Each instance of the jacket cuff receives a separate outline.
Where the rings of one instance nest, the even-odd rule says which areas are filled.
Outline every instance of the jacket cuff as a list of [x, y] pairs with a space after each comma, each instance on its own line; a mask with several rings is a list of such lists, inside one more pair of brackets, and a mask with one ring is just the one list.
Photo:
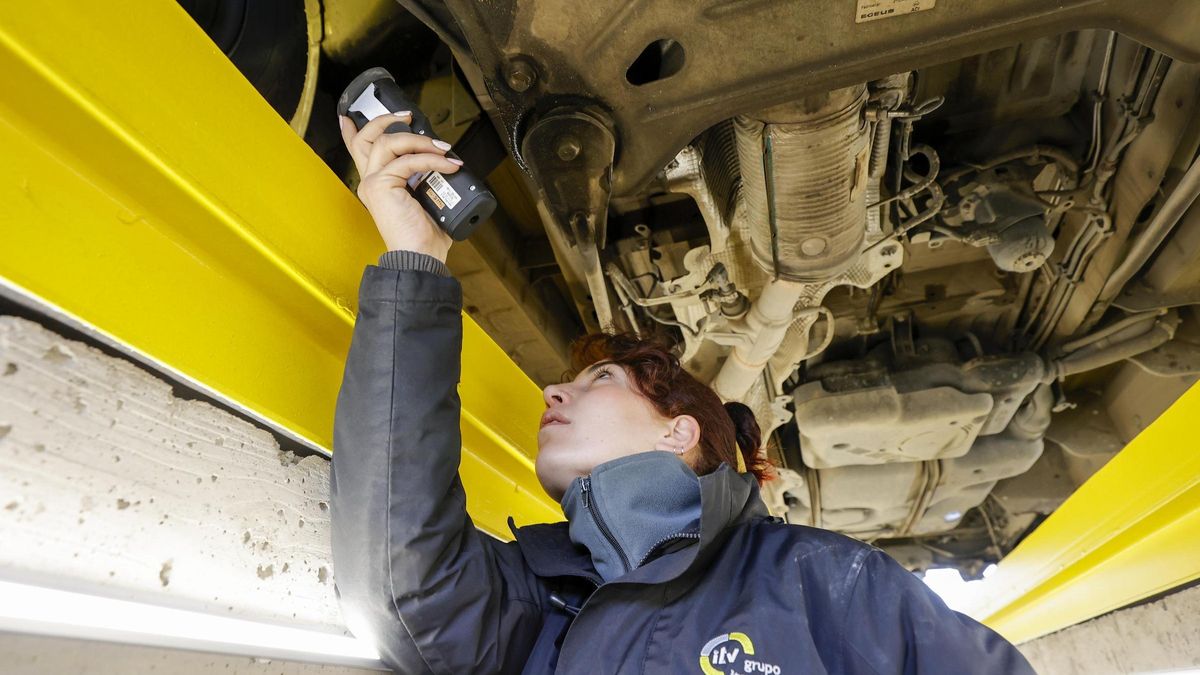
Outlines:
[[359, 289], [359, 305], [360, 309], [372, 302], [381, 302], [405, 304], [422, 304], [451, 305], [457, 312], [462, 310], [462, 291], [460, 282], [451, 275], [444, 276], [407, 269], [392, 269], [368, 264], [365, 268]]
[[384, 268], [398, 270], [412, 270], [428, 272], [445, 277], [452, 276], [445, 263], [432, 256], [414, 251], [406, 250], [392, 250], [384, 253], [379, 257], [379, 266]]

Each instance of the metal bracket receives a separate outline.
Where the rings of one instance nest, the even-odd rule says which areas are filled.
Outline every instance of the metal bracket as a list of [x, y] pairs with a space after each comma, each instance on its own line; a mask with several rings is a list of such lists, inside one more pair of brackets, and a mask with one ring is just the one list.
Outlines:
[[522, 157], [537, 183], [548, 208], [557, 225], [562, 228], [572, 246], [580, 246], [581, 242], [590, 241], [602, 248], [605, 242], [606, 217], [610, 193], [612, 165], [615, 153], [615, 138], [610, 126], [598, 109], [588, 107], [554, 110], [531, 123], [521, 142]]
[[[548, 230], [556, 231], [565, 245], [556, 247], [556, 253], [567, 260], [559, 260], [576, 272], [571, 277], [585, 280], [587, 291], [572, 283], [572, 292], [586, 323], [592, 323], [586, 313], [588, 305], [594, 306], [599, 327], [604, 330], [613, 329], [613, 315], [599, 255], [605, 244], [607, 214], [610, 196], [612, 167], [615, 154], [615, 137], [604, 114], [594, 106], [557, 108], [533, 121], [521, 141], [521, 153], [525, 163], [538, 186], [543, 219]], [[590, 295], [590, 303], [579, 295]]]

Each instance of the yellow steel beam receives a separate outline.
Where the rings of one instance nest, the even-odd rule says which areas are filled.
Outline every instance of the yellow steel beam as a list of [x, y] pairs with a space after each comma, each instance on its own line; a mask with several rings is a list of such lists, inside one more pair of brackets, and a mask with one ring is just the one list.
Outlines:
[[1014, 642], [1026, 641], [1160, 593], [1200, 577], [1200, 454], [1197, 450], [1197, 421], [1200, 417], [1200, 385], [1194, 386], [1087, 482], [1003, 560], [984, 586], [984, 597], [973, 614]]
[[[38, 300], [285, 432], [326, 450], [331, 444], [334, 403], [352, 328], [358, 280], [383, 247], [365, 209], [258, 94], [175, 2], [117, 0], [92, 3], [0, 3], [0, 275], [1, 284]], [[510, 512], [521, 523], [561, 519], [561, 511], [540, 489], [532, 469], [541, 402], [538, 389], [468, 316], [464, 316], [462, 471], [475, 523], [491, 533], [508, 537], [504, 519]]]

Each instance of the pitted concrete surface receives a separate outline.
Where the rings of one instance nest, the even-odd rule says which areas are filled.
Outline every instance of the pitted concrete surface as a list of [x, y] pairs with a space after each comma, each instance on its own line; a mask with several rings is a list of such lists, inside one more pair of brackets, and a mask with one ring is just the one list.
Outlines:
[[1107, 675], [1164, 672], [1200, 667], [1200, 587], [1192, 587], [1153, 602], [1118, 611], [1018, 646], [1040, 675]]
[[329, 545], [328, 460], [281, 451], [272, 434], [206, 403], [176, 398], [171, 385], [133, 364], [57, 334], [36, 323], [9, 315], [0, 319], [0, 577], [102, 592], [111, 596], [344, 633], [333, 587]]

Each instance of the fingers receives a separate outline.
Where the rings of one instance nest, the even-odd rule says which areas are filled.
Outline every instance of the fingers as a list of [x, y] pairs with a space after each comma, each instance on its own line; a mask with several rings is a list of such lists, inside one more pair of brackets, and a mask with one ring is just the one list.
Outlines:
[[345, 116], [339, 116], [339, 123], [343, 141], [353, 160], [360, 174], [364, 175], [369, 154], [373, 145], [389, 126], [397, 121], [401, 121], [407, 124], [411, 124], [412, 120], [411, 112], [405, 112], [389, 115], [382, 115], [368, 122], [361, 130], [357, 130], [352, 120]]
[[377, 188], [388, 188], [405, 186], [410, 177], [419, 173], [433, 171], [445, 174], [455, 173], [460, 165], [453, 160], [438, 154], [426, 153], [418, 154], [407, 154], [393, 159], [377, 171], [369, 173], [360, 184], [360, 189], [373, 190]]
[[369, 175], [378, 171], [383, 167], [398, 158], [409, 154], [434, 154], [440, 156], [444, 155], [451, 146], [447, 143], [431, 139], [425, 136], [408, 133], [392, 133], [379, 136], [372, 145], [369, 153], [364, 171], [361, 175]]

